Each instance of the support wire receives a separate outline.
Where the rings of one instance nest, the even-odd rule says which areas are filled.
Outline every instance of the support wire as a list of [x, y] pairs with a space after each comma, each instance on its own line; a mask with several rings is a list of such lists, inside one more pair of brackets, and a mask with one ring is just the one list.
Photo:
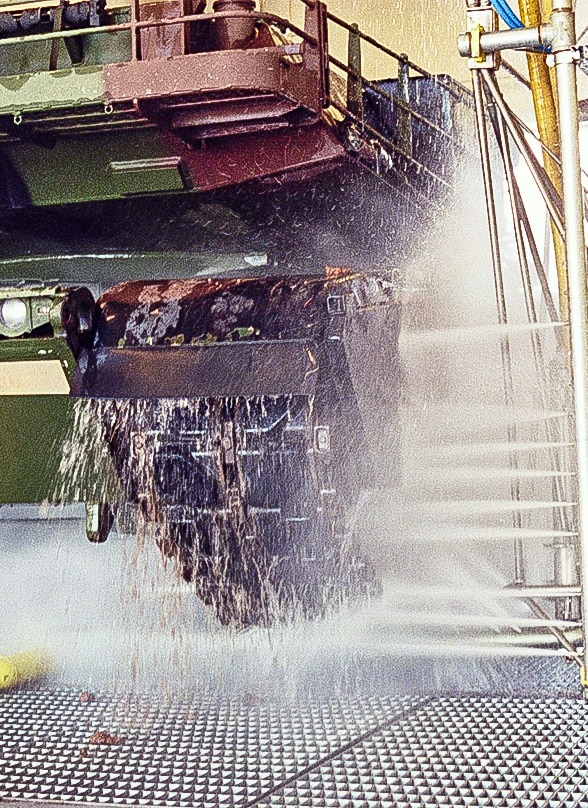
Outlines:
[[483, 75], [484, 80], [519, 150], [526, 162], [558, 231], [562, 237], [565, 236], [563, 213], [561, 200], [543, 168], [529, 147], [515, 118], [504, 99], [494, 76], [488, 75], [486, 71], [480, 71]]
[[[530, 323], [537, 324], [537, 317], [521, 221], [521, 213], [522, 199], [514, 173], [506, 128], [503, 117], [499, 114], [492, 118], [495, 132], [502, 159], [509, 193], [514, 230], [528, 319]], [[547, 397], [548, 379], [545, 370], [545, 362], [541, 336], [536, 330], [532, 329], [530, 335], [536, 372], [540, 382], [540, 389], [543, 406], [548, 409], [551, 403]], [[561, 472], [553, 478], [553, 492], [555, 503], [566, 500]], [[552, 442], [562, 440], [563, 436], [558, 433], [556, 422], [545, 422], [546, 438]], [[566, 510], [560, 506], [557, 510], [558, 527], [566, 531], [572, 530]], [[558, 470], [566, 467], [560, 453], [550, 449], [550, 462], [553, 469]], [[570, 646], [562, 631], [551, 631], [564, 647]], [[572, 606], [563, 603], [557, 606], [564, 612]], [[577, 492], [574, 492], [574, 499], [577, 499]], [[530, 600], [529, 604], [537, 614]], [[569, 401], [566, 411], [571, 407]]]
[[[483, 88], [480, 70], [473, 70], [472, 75], [476, 116], [479, 136], [480, 148], [490, 240], [493, 268], [496, 300], [499, 324], [506, 326], [508, 322], [501, 259], [489, 146]], [[501, 353], [504, 389], [507, 407], [514, 408], [514, 398], [511, 349], [508, 334], [504, 334], [501, 339]], [[524, 582], [524, 566], [523, 545], [520, 536], [514, 539], [514, 583], [521, 586]], [[514, 502], [520, 502], [520, 482], [516, 474], [518, 459], [514, 451], [509, 451], [510, 466], [515, 473], [511, 482], [511, 496]], [[517, 439], [516, 426], [510, 421], [507, 427], [507, 436], [510, 444], [514, 445]], [[519, 530], [522, 526], [521, 510], [516, 510], [513, 514], [513, 527]]]

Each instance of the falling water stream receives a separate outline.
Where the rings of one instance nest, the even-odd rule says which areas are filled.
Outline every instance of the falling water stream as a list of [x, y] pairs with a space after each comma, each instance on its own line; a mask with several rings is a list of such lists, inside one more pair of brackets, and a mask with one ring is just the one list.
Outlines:
[[[513, 542], [516, 535], [524, 539], [528, 581], [547, 584], [553, 577], [553, 553], [547, 545], [565, 533], [552, 514], [571, 508], [571, 497], [555, 504], [552, 481], [559, 474], [565, 492], [569, 467], [553, 468], [553, 452], [564, 459], [569, 445], [563, 408], [550, 390], [548, 407], [533, 366], [528, 327], [517, 313], [510, 329], [516, 396], [513, 407], [504, 405], [500, 351], [504, 331], [496, 327], [482, 206], [458, 195], [458, 201], [406, 268], [402, 333], [402, 481], [395, 489], [365, 490], [347, 526], [377, 569], [383, 593], [363, 602], [347, 602], [315, 619], [295, 618], [245, 630], [221, 626], [212, 609], [197, 597], [197, 583], [183, 580], [174, 558], [164, 559], [157, 547], [159, 525], [154, 521], [122, 518], [104, 546], [86, 542], [80, 508], [47, 508], [40, 520], [29, 510], [3, 509], [0, 524], [3, 606], [3, 653], [11, 653], [23, 646], [48, 648], [56, 660], [54, 683], [113, 690], [190, 690], [287, 696], [309, 691], [373, 687], [413, 690], [517, 690], [540, 680], [555, 689], [569, 678], [556, 658], [564, 655], [550, 641], [512, 642], [529, 630], [545, 639], [550, 620], [539, 620], [524, 604], [504, 593], [513, 580]], [[92, 498], [124, 503], [128, 497], [114, 469], [104, 439], [104, 422], [121, 417], [126, 429], [135, 430], [146, 416], [140, 405], [124, 410], [118, 402], [76, 402], [74, 428], [62, 452], [61, 500], [68, 501], [93, 488]], [[555, 326], [540, 326], [546, 357], [555, 365]], [[165, 433], [166, 419], [175, 405], [158, 402], [158, 433]], [[512, 500], [513, 452], [516, 456], [521, 498], [515, 505]], [[507, 423], [516, 428], [516, 445], [508, 440]], [[471, 232], [478, 233], [479, 244], [471, 249]], [[515, 511], [522, 516], [519, 526], [512, 521]]]

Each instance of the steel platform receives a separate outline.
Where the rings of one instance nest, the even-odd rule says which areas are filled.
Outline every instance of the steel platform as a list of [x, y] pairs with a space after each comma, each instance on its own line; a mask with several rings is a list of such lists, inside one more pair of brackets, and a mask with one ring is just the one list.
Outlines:
[[296, 806], [318, 808], [375, 808], [381, 806], [511, 806], [533, 808], [588, 806], [588, 704], [581, 699], [484, 696], [347, 697], [287, 704], [256, 699], [156, 698], [130, 696], [83, 695], [73, 690], [23, 690], [0, 694], [0, 803], [5, 807], [38, 801], [90, 805], [201, 807]]

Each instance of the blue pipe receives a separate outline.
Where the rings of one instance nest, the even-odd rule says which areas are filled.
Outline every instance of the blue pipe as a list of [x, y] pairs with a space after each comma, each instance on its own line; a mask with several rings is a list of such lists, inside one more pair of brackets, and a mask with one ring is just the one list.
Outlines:
[[505, 0], [490, 0], [492, 5], [501, 18], [511, 29], [524, 27], [522, 22], [516, 15]]

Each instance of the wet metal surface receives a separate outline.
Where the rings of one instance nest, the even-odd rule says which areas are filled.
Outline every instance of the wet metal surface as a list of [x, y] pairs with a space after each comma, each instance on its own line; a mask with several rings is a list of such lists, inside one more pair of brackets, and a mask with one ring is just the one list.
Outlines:
[[546, 699], [479, 696], [449, 697], [356, 697], [285, 704], [261, 700], [163, 699], [99, 695], [89, 701], [75, 690], [10, 692], [0, 695], [0, 801], [35, 800], [127, 805], [182, 806], [300, 806], [348, 808], [391, 806], [588, 806], [588, 706], [583, 700], [567, 698]]

